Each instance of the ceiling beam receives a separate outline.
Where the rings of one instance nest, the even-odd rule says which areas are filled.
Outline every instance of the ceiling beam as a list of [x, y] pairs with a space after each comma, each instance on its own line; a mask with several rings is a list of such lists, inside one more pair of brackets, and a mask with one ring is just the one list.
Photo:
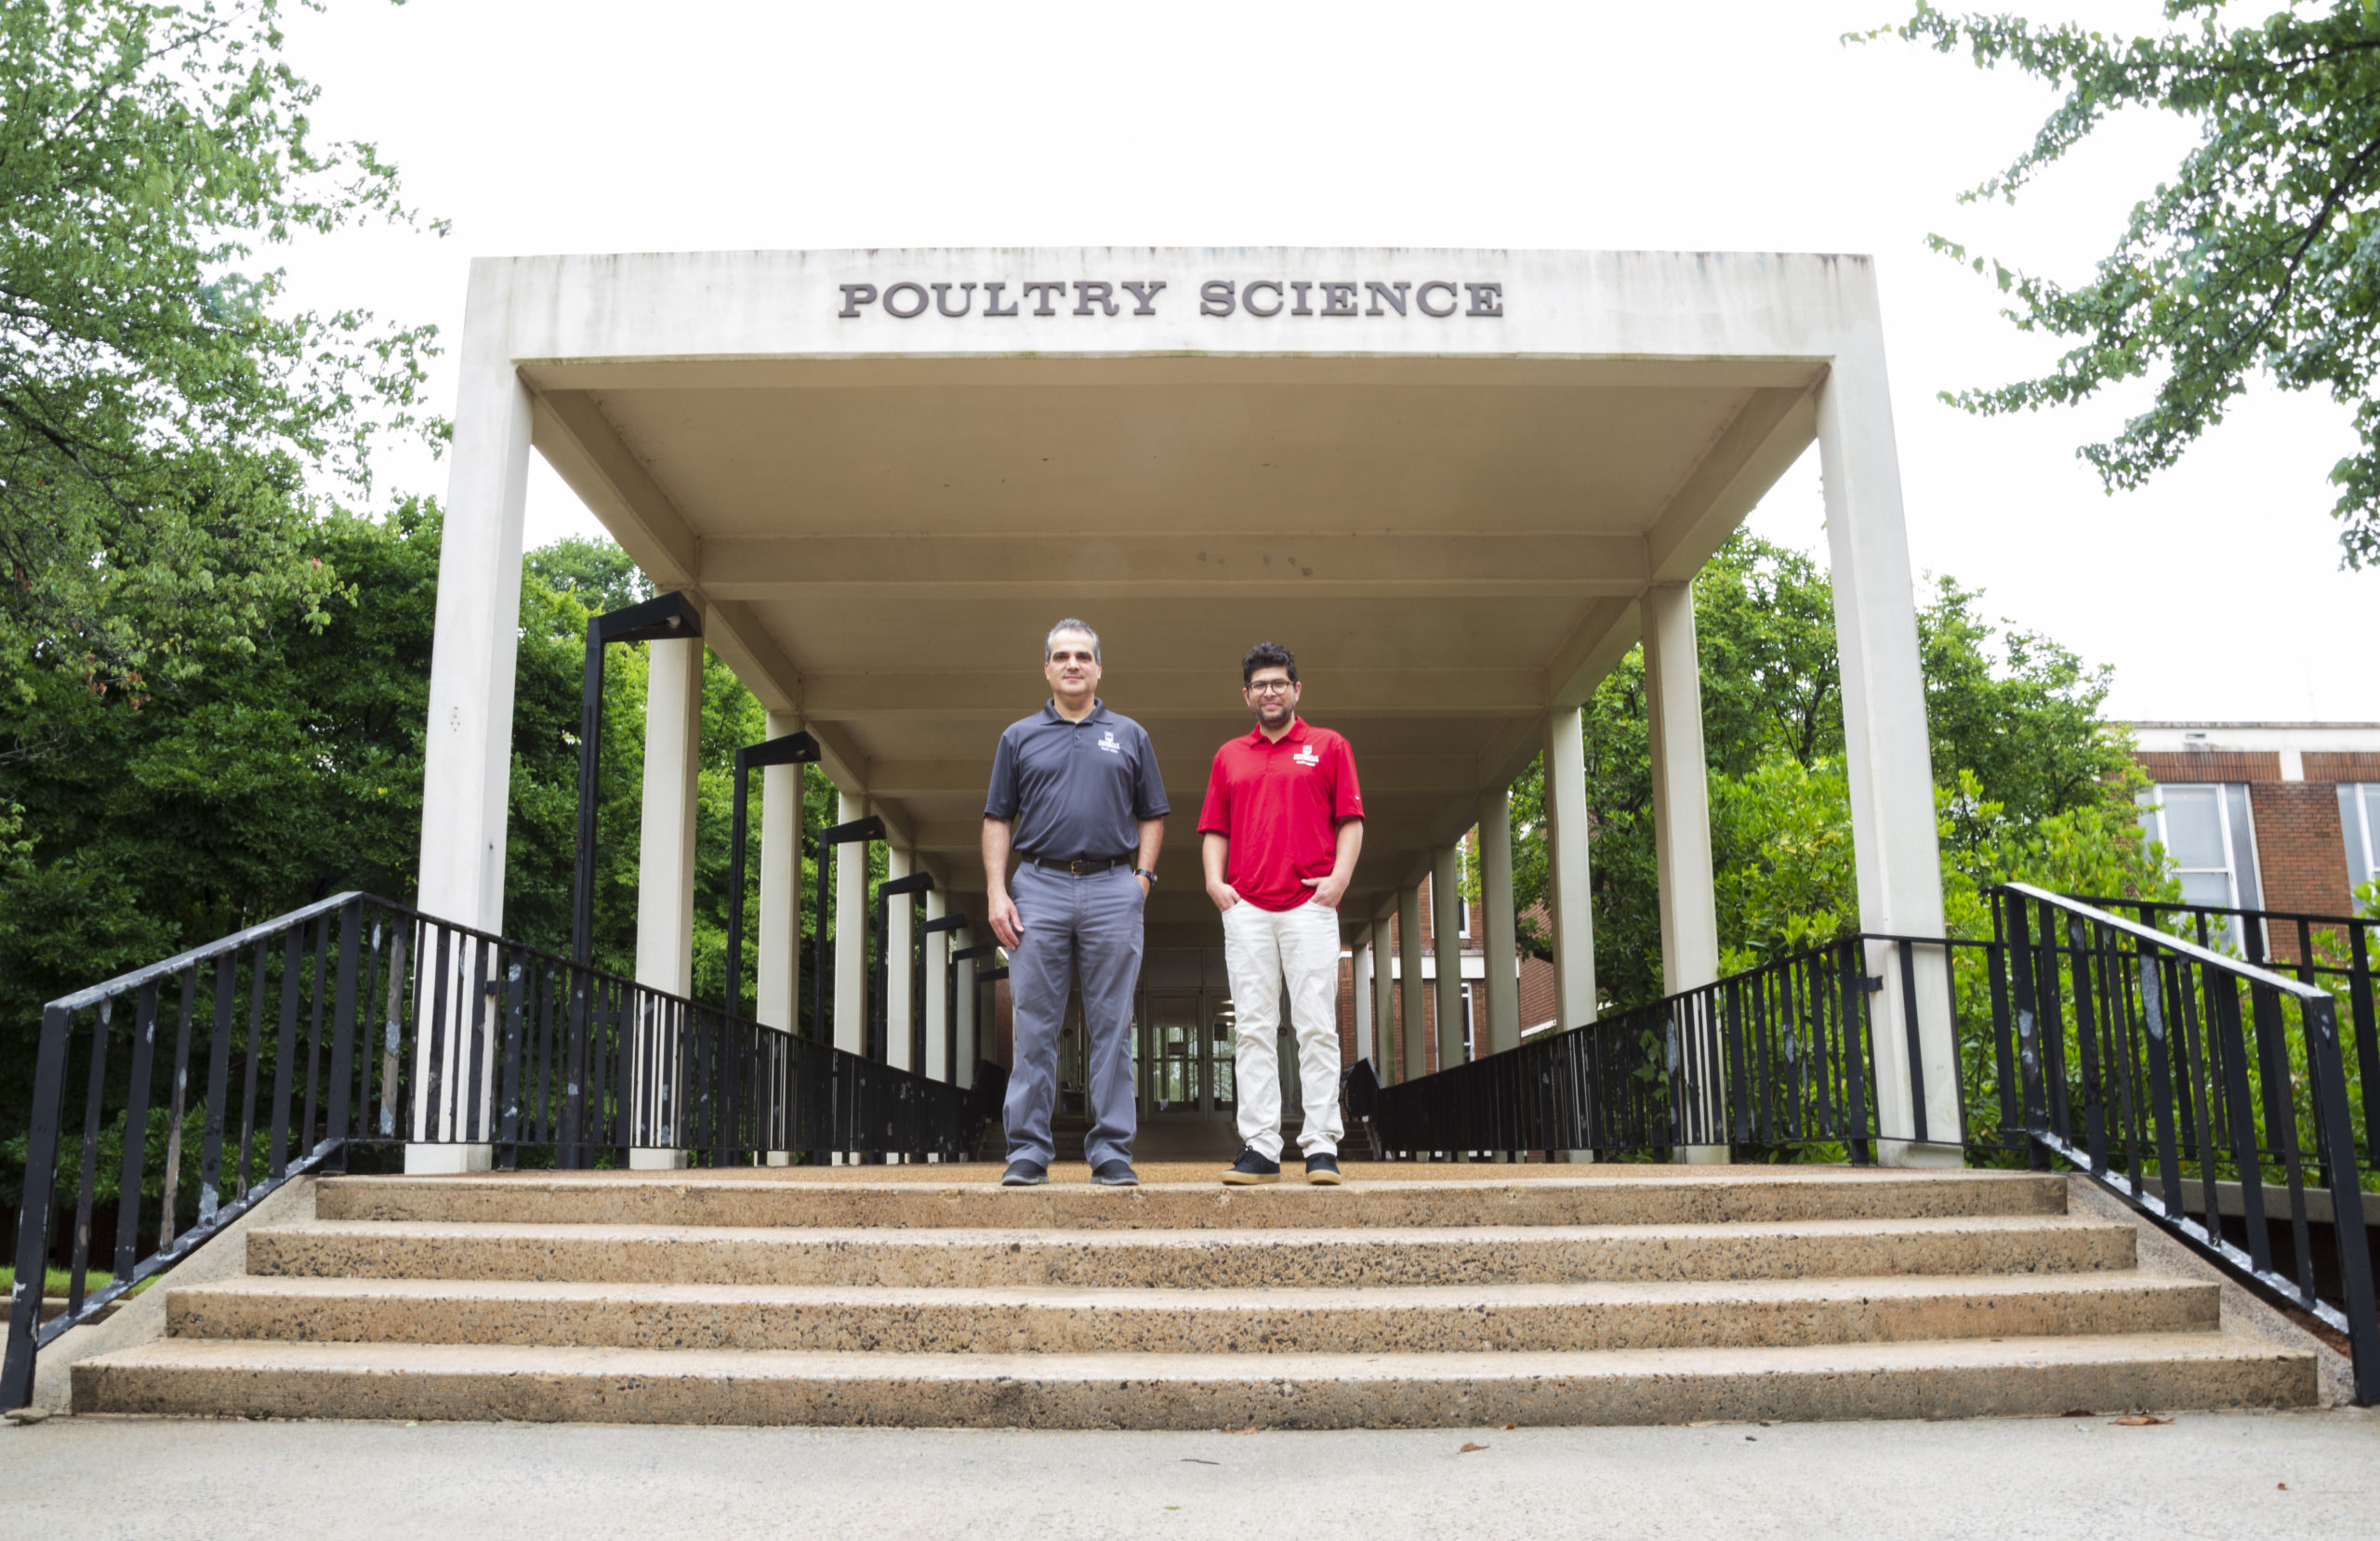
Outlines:
[[1646, 530], [1646, 542], [1654, 582], [1689, 582], [1739, 525], [1771, 486], [1791, 468], [1816, 436], [1816, 386], [1802, 390], [1770, 389], [1753, 391]]
[[592, 396], [575, 391], [533, 395], [533, 444], [647, 576], [661, 589], [681, 589], [697, 584], [697, 543], [689, 523], [620, 438]]
[[1208, 534], [856, 535], [709, 538], [698, 545], [699, 583], [714, 598], [761, 599], [818, 588], [981, 593], [991, 585], [1010, 598], [1314, 598], [1430, 599], [1634, 595], [1648, 579], [1649, 566], [1641, 535], [1592, 533], [1218, 533]]

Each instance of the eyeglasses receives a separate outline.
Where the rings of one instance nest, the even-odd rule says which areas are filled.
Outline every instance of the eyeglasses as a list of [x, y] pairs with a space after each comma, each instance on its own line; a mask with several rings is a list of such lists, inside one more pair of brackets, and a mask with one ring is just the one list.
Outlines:
[[1249, 693], [1257, 695], [1288, 694], [1295, 689], [1295, 681], [1268, 679], [1250, 682], [1246, 688]]

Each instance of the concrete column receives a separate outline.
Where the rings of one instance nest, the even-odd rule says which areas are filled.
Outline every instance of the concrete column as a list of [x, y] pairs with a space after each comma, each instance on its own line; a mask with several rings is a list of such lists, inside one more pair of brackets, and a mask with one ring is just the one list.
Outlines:
[[[837, 848], [834, 876], [835, 887], [833, 1041], [837, 1047], [858, 1055], [866, 1052], [869, 977], [867, 966], [867, 935], [870, 919], [867, 904], [867, 845], [853, 841]], [[850, 823], [866, 817], [868, 810], [864, 797], [845, 791], [840, 795], [838, 823]]]
[[1567, 1030], [1595, 1021], [1597, 1011], [1581, 712], [1577, 708], [1556, 708], [1549, 715], [1545, 757], [1545, 793], [1558, 1027]]
[[[802, 898], [800, 861], [803, 819], [802, 765], [763, 767], [757, 941], [757, 1021], [789, 1032], [798, 1026], [801, 954], [800, 919]], [[800, 718], [792, 713], [767, 713], [766, 735], [772, 740], [800, 731]]]
[[971, 958], [957, 962], [957, 1062], [954, 1068], [955, 1084], [971, 1089], [981, 1050], [977, 1039], [977, 1008], [976, 960]]
[[1461, 841], [1435, 852], [1431, 886], [1433, 901], [1432, 938], [1435, 969], [1435, 1000], [1439, 1069], [1446, 1070], [1465, 1063], [1464, 1018], [1461, 996], [1462, 965], [1461, 931], [1464, 901], [1461, 875]]
[[[1895, 437], [1879, 322], [1871, 314], [1834, 360], [1818, 391], [1817, 409], [1846, 742], [1845, 757], [1862, 930], [1941, 937], [1945, 922], [1924, 697]], [[1871, 998], [1882, 1160], [1888, 1165], [1959, 1166], [1958, 1124], [1956, 1046], [1948, 1003], [1947, 961], [1939, 949], [1915, 949], [1918, 1060], [1911, 1064], [1897, 949], [1881, 944], [1870, 947], [1869, 968], [1884, 984]], [[1922, 1069], [1927, 1141], [1917, 1141], [1916, 1073]]]
[[[950, 1081], [946, 983], [949, 969], [950, 932], [937, 929], [925, 934], [925, 978], [924, 1029], [926, 1058], [920, 1073], [934, 1080], [946, 1083]], [[944, 918], [947, 913], [945, 893], [939, 887], [926, 894], [926, 913], [929, 923]]]
[[[635, 976], [639, 983], [683, 997], [691, 994], [697, 780], [704, 644], [700, 639], [666, 639], [648, 642], [648, 682], [641, 821]], [[669, 1084], [679, 1054], [673, 1030], [665, 1027], [646, 1038], [652, 1056], [639, 1064], [634, 1092], [643, 1127], [672, 1143], [631, 1149], [631, 1167], [668, 1168], [686, 1166], [687, 1153], [674, 1143], [688, 1132], [681, 1124], [693, 1088]]]
[[[887, 978], [887, 1063], [895, 1069], [917, 1070], [912, 1061], [913, 1034], [912, 948], [915, 935], [913, 897], [897, 893], [889, 899], [882, 948]], [[888, 848], [888, 878], [908, 876], [913, 869], [912, 854], [896, 844]]]
[[1420, 886], [1418, 882], [1399, 890], [1397, 927], [1400, 956], [1402, 1024], [1399, 1080], [1412, 1080], [1429, 1072], [1426, 1041], [1427, 1008], [1425, 1003], [1424, 944]]
[[1375, 931], [1368, 927], [1354, 946], [1350, 971], [1353, 993], [1354, 1049], [1351, 1063], [1372, 1058], [1374, 1038], [1371, 1010], [1372, 985], [1371, 975]]
[[1374, 1065], [1383, 1086], [1391, 1080], [1391, 1057], [1395, 1047], [1395, 966], [1392, 935], [1395, 908], [1394, 902], [1376, 914], [1372, 927], [1373, 936], [1371, 994]]
[[1509, 789], [1494, 791], [1488, 798], [1478, 828], [1483, 895], [1483, 947], [1485, 968], [1483, 1053], [1499, 1053], [1517, 1047], [1521, 1039], [1517, 995], [1518, 966], [1514, 898], [1514, 869]]
[[[483, 282], [476, 273], [467, 305], [457, 405], [455, 415], [429, 691], [416, 902], [428, 915], [501, 935], [526, 479], [531, 451], [531, 402], [486, 315], [504, 302], [494, 274]], [[490, 1145], [410, 1143], [403, 1158], [407, 1173], [484, 1171], [492, 1162]], [[481, 1128], [486, 1128], [496, 1084], [495, 1034], [489, 1034]], [[468, 1068], [451, 1052], [443, 1074], [448, 1085], [469, 1086]], [[428, 1084], [428, 1045], [416, 1046], [416, 1085]]]
[[[1657, 584], [1646, 592], [1642, 606], [1657, 863], [1658, 900], [1665, 993], [1673, 995], [1711, 983], [1719, 976], [1719, 953], [1692, 585]], [[1706, 1083], [1682, 1088], [1684, 1097], [1699, 1101], [1708, 1127], [1718, 1128], [1724, 1118], [1724, 1059], [1714, 1021], [1692, 1015], [1677, 1023], [1679, 1031], [1708, 1047]], [[1678, 1160], [1724, 1164], [1729, 1153], [1726, 1142], [1679, 1147]]]

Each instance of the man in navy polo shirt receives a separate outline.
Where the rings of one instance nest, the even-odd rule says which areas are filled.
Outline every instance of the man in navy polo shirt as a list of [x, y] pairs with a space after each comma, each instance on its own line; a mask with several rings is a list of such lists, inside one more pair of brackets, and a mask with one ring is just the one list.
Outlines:
[[[1044, 1184], [1054, 1150], [1051, 1131], [1060, 1034], [1067, 1001], [1078, 975], [1087, 1039], [1091, 1123], [1085, 1152], [1098, 1183], [1135, 1186], [1130, 1152], [1136, 1126], [1131, 1044], [1134, 994], [1144, 945], [1144, 915], [1169, 807], [1151, 743], [1138, 723], [1109, 711], [1094, 693], [1102, 674], [1099, 639], [1087, 625], [1072, 618], [1059, 622], [1045, 639], [1045, 674], [1053, 696], [1041, 711], [1007, 728], [998, 743], [985, 807], [982, 843], [992, 929], [1008, 953], [1015, 1041], [1003, 1115], [1010, 1160], [1003, 1186]], [[1012, 850], [1020, 860], [1012, 888], [1008, 868]]]
[[1278, 643], [1259, 643], [1243, 660], [1244, 698], [1257, 719], [1252, 733], [1225, 743], [1216, 755], [1199, 823], [1207, 889], [1223, 917], [1226, 969], [1236, 1016], [1236, 1059], [1238, 1131], [1246, 1146], [1223, 1180], [1231, 1185], [1278, 1180], [1282, 1113], [1276, 1041], [1285, 979], [1304, 1096], [1300, 1141], [1308, 1182], [1339, 1183], [1336, 1146], [1342, 1128], [1338, 1103], [1340, 1060], [1335, 994], [1340, 955], [1339, 906], [1361, 850], [1363, 808], [1352, 751], [1339, 733], [1307, 725], [1295, 713], [1301, 691], [1294, 656]]

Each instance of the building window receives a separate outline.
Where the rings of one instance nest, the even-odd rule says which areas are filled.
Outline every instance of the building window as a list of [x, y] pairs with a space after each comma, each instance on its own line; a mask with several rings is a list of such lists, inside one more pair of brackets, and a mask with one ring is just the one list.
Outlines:
[[2162, 784], [2140, 796], [2141, 822], [2146, 839], [2162, 845], [2175, 866], [2185, 902], [2194, 904], [2241, 909], [2261, 909], [2262, 902], [2248, 792], [2244, 784]]
[[2351, 892], [2380, 877], [2380, 784], [2340, 784], [2337, 788]]
[[[1463, 880], [1466, 892], [1470, 885], [1471, 868], [1474, 856], [1474, 848], [1471, 840], [1467, 839], [1458, 846], [1458, 870]], [[1459, 924], [1458, 935], [1460, 939], [1468, 940], [1472, 935], [1470, 902], [1466, 896], [1458, 903]]]
[[1461, 1007], [1463, 1016], [1464, 1062], [1469, 1062], [1478, 1058], [1474, 1038], [1474, 985], [1467, 981], [1461, 986]]

